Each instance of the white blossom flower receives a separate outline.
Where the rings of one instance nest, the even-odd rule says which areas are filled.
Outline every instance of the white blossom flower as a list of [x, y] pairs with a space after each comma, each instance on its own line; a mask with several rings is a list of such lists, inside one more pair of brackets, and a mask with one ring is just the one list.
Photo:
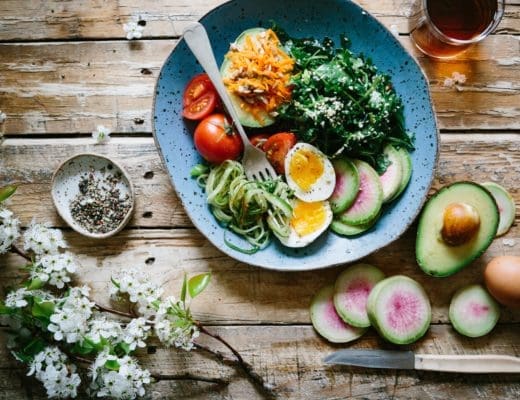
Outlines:
[[98, 125], [94, 131], [92, 132], [92, 136], [96, 143], [102, 143], [109, 140], [111, 132], [109, 129], [102, 125]]
[[121, 342], [123, 334], [123, 330], [120, 323], [114, 320], [110, 320], [105, 317], [100, 315], [90, 320], [89, 323], [88, 331], [85, 336], [92, 340], [95, 343], [99, 343], [103, 339], [115, 342]]
[[193, 340], [199, 336], [199, 331], [191, 319], [184, 310], [184, 304], [179, 301], [177, 303], [173, 297], [168, 297], [165, 301], [161, 303], [154, 320], [154, 330], [156, 335], [161, 342], [167, 346], [174, 346], [189, 351], [194, 347]]
[[74, 273], [79, 266], [73, 256], [69, 253], [64, 253], [62, 254], [51, 254], [41, 257], [35, 265], [31, 272], [31, 279], [38, 279], [44, 282], [46, 282], [60, 289], [64, 287], [67, 282], [68, 284], [71, 280], [70, 274]]
[[9, 292], [6, 297], [5, 302], [5, 306], [11, 308], [21, 308], [26, 306], [29, 304], [25, 298], [29, 296], [32, 296], [31, 292], [24, 287], [23, 287], [13, 291]]
[[135, 39], [139, 39], [142, 37], [144, 28], [143, 26], [139, 25], [139, 22], [135, 17], [134, 20], [128, 22], [123, 25], [123, 28], [126, 33], [126, 38], [129, 40]]
[[5, 121], [7, 117], [5, 113], [0, 110], [0, 124], [1, 124]]
[[66, 242], [64, 241], [62, 232], [58, 229], [52, 229], [46, 225], [37, 223], [33, 220], [24, 234], [24, 251], [32, 250], [36, 255], [41, 256], [47, 254], [57, 254], [60, 248], [66, 248], [67, 246]]
[[64, 340], [68, 343], [74, 343], [80, 341], [86, 333], [88, 329], [88, 320], [92, 314], [92, 308], [95, 304], [87, 298], [89, 291], [86, 286], [80, 288], [76, 287], [70, 289], [68, 295], [59, 301], [56, 306], [54, 312], [50, 317], [50, 323], [47, 328], [52, 333], [55, 340], [60, 341]]
[[462, 74], [458, 72], [453, 72], [452, 75], [453, 80], [458, 84], [464, 84], [466, 81], [467, 80], [466, 75]]
[[14, 215], [11, 211], [5, 208], [0, 208], [0, 254], [7, 252], [13, 243], [13, 242], [17, 240], [20, 235], [20, 222]]
[[75, 366], [68, 363], [67, 356], [57, 347], [51, 347], [49, 346], [36, 355], [30, 365], [30, 369], [27, 375], [33, 375], [43, 383], [49, 398], [73, 398], [77, 396], [77, 389], [81, 382], [79, 375], [75, 371]]
[[114, 298], [121, 294], [128, 294], [130, 302], [137, 304], [139, 313], [145, 317], [149, 317], [155, 314], [156, 310], [156, 306], [155, 306], [163, 292], [163, 289], [156, 284], [150, 281], [150, 277], [145, 274], [140, 270], [134, 268], [132, 269], [122, 270], [112, 278], [114, 284], [111, 288], [111, 294]]
[[[96, 393], [97, 397], [107, 397], [121, 399], [134, 399], [142, 396], [146, 393], [144, 386], [151, 382], [151, 375], [149, 371], [141, 368], [133, 358], [126, 356], [119, 358], [117, 356], [109, 354], [108, 351], [104, 351], [99, 354], [91, 367], [91, 371], [92, 381], [90, 387]], [[111, 368], [106, 367], [107, 362], [110, 362]]]
[[443, 86], [444, 85], [446, 87], [453, 87], [455, 83], [455, 81], [451, 78], [445, 78]]
[[146, 318], [137, 318], [132, 320], [128, 323], [123, 332], [123, 341], [128, 345], [130, 350], [135, 350], [137, 346], [142, 348], [146, 346], [145, 340], [147, 339], [150, 334], [151, 327], [146, 324]]

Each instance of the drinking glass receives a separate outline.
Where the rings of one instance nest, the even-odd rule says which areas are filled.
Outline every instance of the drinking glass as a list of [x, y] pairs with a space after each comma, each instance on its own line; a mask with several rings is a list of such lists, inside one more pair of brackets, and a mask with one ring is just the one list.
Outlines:
[[418, 0], [421, 2], [416, 26], [411, 33], [411, 37], [416, 46], [424, 53], [434, 58], [449, 58], [454, 57], [474, 44], [482, 40], [495, 30], [503, 16], [505, 4], [505, 0]]

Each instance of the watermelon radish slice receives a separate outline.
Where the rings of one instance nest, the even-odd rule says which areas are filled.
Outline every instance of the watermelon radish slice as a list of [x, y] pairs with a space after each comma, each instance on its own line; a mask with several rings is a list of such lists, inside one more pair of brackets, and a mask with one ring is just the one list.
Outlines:
[[499, 211], [499, 224], [496, 236], [501, 236], [508, 232], [508, 231], [513, 224], [515, 219], [515, 215], [516, 209], [514, 201], [511, 195], [505, 188], [498, 184], [493, 182], [484, 182], [482, 185], [491, 193], [495, 200], [497, 204]]
[[344, 321], [353, 326], [360, 327], [369, 327], [370, 325], [366, 309], [366, 305], [368, 297], [372, 289], [377, 283], [385, 278], [383, 272], [374, 266], [367, 264], [358, 264], [350, 267], [340, 274], [336, 280], [334, 288], [334, 305], [337, 312]]
[[360, 187], [355, 200], [352, 206], [342, 213], [338, 215], [338, 219], [346, 224], [353, 225], [362, 225], [371, 221], [377, 216], [381, 209], [383, 201], [383, 190], [379, 176], [375, 170], [367, 163], [359, 160], [354, 160], [354, 164], [358, 171], [360, 182]]
[[326, 339], [334, 343], [344, 343], [352, 341], [358, 338], [364, 334], [367, 329], [354, 327], [347, 324], [342, 320], [335, 310], [333, 301], [334, 289], [334, 285], [330, 285], [319, 290], [312, 300], [310, 307], [310, 317], [315, 330]]
[[351, 236], [356, 236], [361, 234], [372, 228], [375, 224], [379, 218], [379, 213], [373, 220], [365, 224], [359, 225], [353, 225], [347, 224], [343, 222], [338, 219], [334, 219], [331, 224], [331, 230], [339, 235], [350, 237]]
[[478, 285], [472, 285], [460, 289], [456, 292], [451, 301], [449, 311], [449, 318], [455, 330], [461, 334], [473, 338], [483, 336], [490, 332], [494, 328], [498, 321], [500, 314], [500, 310], [498, 304], [482, 286]]
[[397, 150], [400, 160], [401, 158], [402, 176], [401, 181], [398, 189], [396, 193], [389, 201], [390, 202], [394, 200], [401, 195], [408, 185], [411, 178], [412, 172], [412, 161], [410, 155], [406, 149], [401, 148]]
[[388, 159], [390, 164], [388, 166], [385, 172], [379, 177], [382, 185], [383, 195], [383, 203], [386, 203], [393, 199], [400, 187], [403, 175], [403, 167], [401, 163], [402, 159], [397, 149], [389, 143], [384, 149], [383, 153]]
[[422, 337], [428, 329], [431, 319], [431, 308], [429, 300], [421, 285], [408, 277], [398, 275], [381, 281], [373, 288], [367, 301], [367, 312], [370, 322], [383, 338], [394, 344], [410, 344]]
[[332, 163], [335, 171], [336, 179], [336, 183], [334, 191], [332, 195], [329, 199], [329, 203], [334, 214], [341, 213], [351, 206], [355, 199], [359, 190], [359, 177], [357, 169], [351, 161], [345, 158], [332, 160]]

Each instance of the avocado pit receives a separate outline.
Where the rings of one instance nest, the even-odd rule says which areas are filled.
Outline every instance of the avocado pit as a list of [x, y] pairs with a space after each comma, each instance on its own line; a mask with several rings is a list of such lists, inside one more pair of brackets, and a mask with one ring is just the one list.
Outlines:
[[466, 203], [451, 203], [445, 208], [443, 216], [443, 224], [441, 234], [443, 241], [447, 244], [453, 246], [458, 246], [466, 243], [471, 240], [478, 231], [480, 226], [480, 217], [476, 209], [472, 206]]

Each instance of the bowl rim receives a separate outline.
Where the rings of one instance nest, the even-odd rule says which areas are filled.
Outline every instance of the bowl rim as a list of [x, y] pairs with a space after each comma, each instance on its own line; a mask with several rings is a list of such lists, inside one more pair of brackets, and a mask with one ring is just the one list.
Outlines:
[[[133, 183], [130, 179], [128, 174], [121, 164], [106, 156], [92, 152], [80, 152], [62, 161], [54, 171], [51, 180], [51, 193], [54, 206], [60, 216], [73, 230], [82, 235], [94, 239], [104, 239], [113, 236], [121, 231], [129, 222], [133, 214], [135, 206], [135, 195]], [[57, 177], [59, 173], [63, 171], [67, 164], [74, 160], [82, 157], [88, 157], [102, 159], [109, 162], [118, 168], [127, 183], [128, 189], [131, 199], [131, 206], [127, 213], [117, 228], [105, 233], [94, 233], [82, 228], [70, 218], [64, 215], [62, 208], [59, 204], [55, 190]]]
[[[239, 259], [224, 251], [225, 255], [239, 262], [252, 266], [274, 271], [287, 272], [301, 272], [318, 270], [358, 262], [364, 258], [394, 243], [403, 236], [412, 225], [422, 211], [434, 182], [439, 164], [439, 160], [441, 141], [440, 131], [438, 117], [433, 99], [429, 80], [423, 68], [416, 58], [379, 19], [360, 5], [351, 1], [350, 5], [357, 9], [361, 14], [365, 14], [377, 22], [386, 32], [389, 36], [402, 51], [407, 54], [421, 75], [426, 85], [426, 92], [429, 104], [431, 108], [433, 121], [435, 128], [435, 153], [433, 159], [433, 167], [431, 171], [429, 182], [425, 189], [417, 208], [411, 215], [410, 222], [404, 226], [386, 243], [373, 250], [355, 257], [348, 261], [340, 261], [332, 263], [318, 263], [302, 268], [273, 265], [260, 262], [250, 262]], [[185, 41], [182, 35], [164, 61], [155, 81], [152, 108], [152, 115], [151, 122], [153, 139], [174, 191], [186, 214], [196, 229], [216, 248], [220, 251], [223, 251], [206, 235], [198, 222], [194, 220], [188, 212], [183, 200], [168, 170], [166, 160], [158, 139], [156, 129], [155, 114], [157, 99], [159, 92], [158, 88], [161, 77], [168, 61], [177, 47]], [[245, 0], [229, 0], [213, 8], [207, 12], [197, 20], [202, 23], [211, 14], [219, 9], [224, 7], [231, 3]]]

